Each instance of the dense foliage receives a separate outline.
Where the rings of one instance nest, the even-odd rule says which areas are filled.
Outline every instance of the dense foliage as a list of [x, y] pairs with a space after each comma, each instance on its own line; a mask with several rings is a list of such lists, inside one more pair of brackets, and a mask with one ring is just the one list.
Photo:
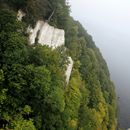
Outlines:
[[[111, 82], [109, 72], [106, 64], [99, 50], [95, 45], [91, 37], [82, 26], [79, 22], [73, 20], [69, 15], [69, 8], [65, 0], [4, 0], [6, 1], [1, 0], [0, 19], [0, 129], [25, 130], [116, 130], [116, 97], [113, 83]], [[38, 19], [48, 19], [50, 15], [54, 10], [54, 13], [50, 21], [50, 24], [62, 28], [66, 29], [66, 45], [67, 49], [60, 47], [54, 50], [46, 46], [42, 46], [38, 44], [33, 45], [29, 45], [25, 32], [25, 28], [28, 23], [36, 21]], [[67, 86], [65, 79], [65, 71], [67, 63], [67, 56], [70, 55], [74, 61], [74, 65], [69, 84]], [[27, 14], [23, 22], [16, 21], [16, 13], [12, 10], [16, 10], [22, 8]], [[5, 7], [9, 9], [1, 9]]]

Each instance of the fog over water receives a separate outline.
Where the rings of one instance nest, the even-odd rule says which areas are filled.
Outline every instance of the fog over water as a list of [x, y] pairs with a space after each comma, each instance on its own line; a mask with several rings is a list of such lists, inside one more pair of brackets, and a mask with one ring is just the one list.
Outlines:
[[111, 74], [111, 78], [114, 82], [116, 86], [116, 90], [117, 94], [120, 98], [119, 97], [120, 115], [120, 125], [124, 130], [128, 128], [130, 128], [130, 0], [69, 0], [70, 2], [72, 12], [71, 14], [75, 19], [80, 21], [86, 29], [87, 30], [89, 34], [91, 34], [96, 44], [100, 49], [108, 65]]

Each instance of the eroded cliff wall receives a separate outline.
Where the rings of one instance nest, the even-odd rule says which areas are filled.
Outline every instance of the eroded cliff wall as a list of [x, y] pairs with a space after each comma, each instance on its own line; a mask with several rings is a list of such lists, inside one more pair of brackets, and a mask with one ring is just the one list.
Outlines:
[[[35, 44], [33, 43], [37, 42], [41, 44], [44, 45], [48, 45], [48, 46], [53, 48], [53, 49], [58, 47], [59, 46], [64, 45], [65, 41], [65, 37], [64, 39], [65, 33], [63, 29], [54, 28], [54, 27], [50, 25], [46, 22], [40, 20], [38, 21], [37, 22], [35, 27], [33, 30], [30, 26], [28, 29], [29, 36], [29, 40], [30, 44]], [[36, 40], [37, 38], [37, 41]]]
[[[29, 26], [27, 30], [27, 32], [29, 35], [29, 43], [31, 44], [35, 44], [37, 42], [42, 45], [48, 45], [48, 46], [53, 48], [54, 49], [65, 44], [65, 31], [63, 29], [59, 29], [52, 26], [42, 20], [38, 20], [36, 24], [34, 28], [33, 28]], [[68, 57], [69, 64], [68, 62], [67, 68], [65, 74], [66, 78], [66, 82], [68, 85], [71, 74], [73, 66], [73, 61], [71, 57]], [[17, 16], [17, 18], [20, 22], [22, 19], [26, 14], [21, 10], [19, 10]]]
[[73, 66], [73, 61], [71, 57], [68, 57], [69, 65], [68, 63], [67, 69], [65, 73], [66, 77], [66, 81], [68, 85], [69, 81], [71, 74]]

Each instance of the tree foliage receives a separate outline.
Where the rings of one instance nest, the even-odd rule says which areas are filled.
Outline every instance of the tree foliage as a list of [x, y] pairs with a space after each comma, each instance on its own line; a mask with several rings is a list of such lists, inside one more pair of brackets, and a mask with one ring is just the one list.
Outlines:
[[[100, 130], [116, 130], [116, 97], [113, 83], [111, 82], [109, 72], [106, 64], [99, 50], [96, 46], [91, 37], [78, 21], [74, 21], [69, 14], [69, 7], [65, 0], [14, 0], [8, 0], [0, 2], [6, 4], [14, 10], [22, 8], [27, 14], [24, 20], [25, 23], [16, 21], [16, 13], [13, 11], [2, 9], [0, 11], [0, 129], [29, 130]], [[25, 34], [24, 29], [26, 25], [34, 23], [36, 20], [41, 19], [47, 20], [54, 10], [54, 13], [49, 23], [57, 27], [65, 29], [66, 33], [66, 44], [65, 42], [66, 50], [63, 46], [53, 50], [47, 46], [42, 46], [38, 44], [32, 45], [28, 44], [27, 36]], [[74, 65], [69, 84], [67, 86], [65, 79], [65, 73], [68, 53], [74, 61]]]

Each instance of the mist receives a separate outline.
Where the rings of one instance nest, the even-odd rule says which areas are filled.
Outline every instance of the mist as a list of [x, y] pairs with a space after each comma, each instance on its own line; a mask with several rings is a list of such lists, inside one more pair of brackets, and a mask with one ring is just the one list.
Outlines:
[[115, 83], [117, 95], [119, 98], [119, 103], [120, 121], [119, 121], [121, 128], [125, 129], [130, 128], [130, 1], [128, 0], [80, 0], [74, 1], [76, 0], [70, 0], [71, 10], [71, 15], [77, 20], [81, 22], [84, 27], [85, 27], [89, 34], [91, 34], [96, 45], [99, 47], [102, 54], [108, 65], [111, 76], [112, 81]]

